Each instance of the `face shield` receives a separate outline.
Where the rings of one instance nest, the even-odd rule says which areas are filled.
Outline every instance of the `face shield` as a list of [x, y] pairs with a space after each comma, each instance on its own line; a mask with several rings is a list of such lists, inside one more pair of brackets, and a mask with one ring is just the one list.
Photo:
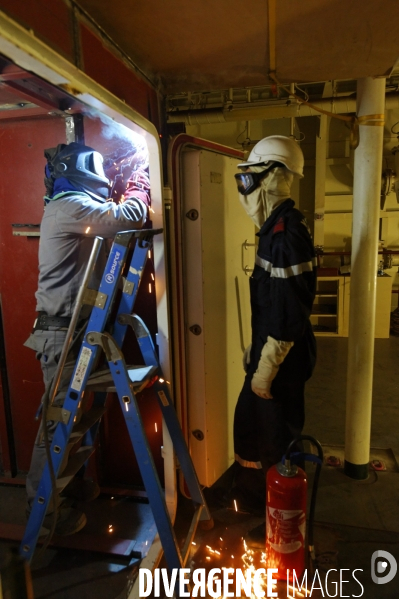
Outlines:
[[277, 162], [268, 161], [262, 164], [256, 165], [257, 170], [261, 165], [265, 169], [259, 172], [248, 171], [236, 174], [235, 178], [238, 190], [240, 194], [246, 196], [254, 192], [260, 185], [263, 178], [269, 173], [271, 169], [277, 166], [284, 166]]

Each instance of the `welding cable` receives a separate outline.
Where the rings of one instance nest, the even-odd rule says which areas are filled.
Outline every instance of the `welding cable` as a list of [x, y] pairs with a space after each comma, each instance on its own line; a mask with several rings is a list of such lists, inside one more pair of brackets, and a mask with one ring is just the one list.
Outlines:
[[[286, 449], [284, 464], [289, 464], [294, 457], [294, 462], [304, 458], [307, 461], [311, 461], [316, 463], [316, 470], [313, 482], [309, 514], [308, 533], [308, 544], [309, 554], [313, 563], [315, 560], [315, 554], [313, 534], [315, 508], [318, 486], [323, 460], [323, 451], [321, 445], [314, 437], [307, 435], [300, 435], [293, 440]], [[301, 452], [295, 453], [291, 453], [292, 448], [298, 441], [302, 441], [304, 440], [310, 441], [317, 449], [318, 457], [312, 454], [308, 454]]]

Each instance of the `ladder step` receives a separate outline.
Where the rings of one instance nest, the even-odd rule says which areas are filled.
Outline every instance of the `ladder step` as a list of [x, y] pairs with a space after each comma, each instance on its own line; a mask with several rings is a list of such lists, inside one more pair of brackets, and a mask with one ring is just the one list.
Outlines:
[[88, 430], [97, 422], [100, 420], [106, 411], [106, 407], [92, 407], [86, 412], [84, 412], [79, 422], [73, 428], [69, 439], [69, 443], [73, 442], [74, 445], [79, 439], [83, 437]]
[[59, 491], [66, 487], [67, 484], [72, 480], [75, 475], [89, 458], [94, 451], [94, 446], [85, 446], [80, 448], [79, 448], [73, 456], [71, 456], [66, 466], [62, 472], [59, 476], [56, 482], [56, 486]]
[[[155, 374], [158, 366], [152, 365], [150, 366], [127, 366], [126, 369], [134, 392], [137, 393], [143, 389]], [[86, 385], [86, 390], [95, 392], [99, 391], [116, 392], [116, 389], [112, 375], [108, 368], [97, 372], [91, 375]]]

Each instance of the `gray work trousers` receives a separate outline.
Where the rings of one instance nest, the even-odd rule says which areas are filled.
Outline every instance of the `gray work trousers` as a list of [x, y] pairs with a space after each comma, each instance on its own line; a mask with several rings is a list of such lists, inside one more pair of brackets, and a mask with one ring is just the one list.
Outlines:
[[[67, 331], [51, 327], [53, 330], [44, 331], [38, 330], [32, 333], [24, 345], [36, 351], [36, 358], [40, 360], [45, 388], [45, 392], [51, 384], [57, 368], [58, 363], [65, 340]], [[26, 480], [26, 486], [28, 506], [29, 510], [37, 491], [45, 464], [47, 459], [44, 440], [40, 426], [33, 449], [30, 468]], [[66, 395], [75, 364], [76, 355], [73, 350], [69, 355], [62, 374], [57, 394], [52, 405], [57, 407], [62, 406]], [[47, 421], [47, 427], [50, 443], [51, 443], [57, 423], [56, 421]], [[42, 403], [44, 398], [43, 394]]]

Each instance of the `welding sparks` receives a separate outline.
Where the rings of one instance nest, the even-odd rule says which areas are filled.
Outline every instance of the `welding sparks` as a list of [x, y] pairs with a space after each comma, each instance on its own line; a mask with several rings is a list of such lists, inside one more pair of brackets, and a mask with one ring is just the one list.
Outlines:
[[237, 512], [238, 511], [237, 504], [236, 500], [234, 498], [234, 503], [235, 511]]
[[149, 283], [149, 293], [152, 293], [151, 283]]
[[153, 273], [151, 273], [152, 280], [155, 280]]
[[160, 378], [159, 381], [160, 383], [164, 383], [165, 382], [164, 379]]
[[113, 526], [111, 523], [108, 527], [108, 532], [111, 533], [113, 532]]
[[192, 545], [196, 546], [196, 543], [194, 542], [192, 542]]
[[157, 423], [155, 423], [155, 430], [156, 434], [158, 431], [157, 427]]
[[150, 206], [149, 209], [152, 213], [156, 213], [155, 212]]
[[90, 231], [91, 227], [90, 226], [86, 228], [85, 232], [86, 234]]

